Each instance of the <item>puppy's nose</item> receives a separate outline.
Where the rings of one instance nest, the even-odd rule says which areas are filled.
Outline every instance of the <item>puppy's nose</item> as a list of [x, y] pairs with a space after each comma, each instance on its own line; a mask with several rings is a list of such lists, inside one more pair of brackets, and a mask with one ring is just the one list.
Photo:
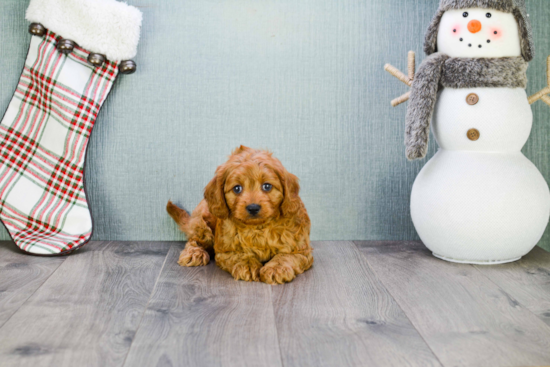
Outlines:
[[480, 21], [476, 20], [471, 20], [468, 24], [468, 30], [472, 33], [477, 33], [482, 30], [482, 25]]
[[254, 216], [258, 214], [261, 209], [261, 206], [257, 204], [251, 204], [246, 207], [246, 208], [249, 214], [253, 215]]

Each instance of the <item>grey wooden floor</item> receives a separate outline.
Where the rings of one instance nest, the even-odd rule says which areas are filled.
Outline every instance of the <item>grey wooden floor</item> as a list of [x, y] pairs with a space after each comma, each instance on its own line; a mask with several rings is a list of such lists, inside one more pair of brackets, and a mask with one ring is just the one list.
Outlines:
[[0, 247], [0, 366], [11, 366], [537, 366], [550, 365], [550, 254], [538, 248], [521, 261], [513, 264], [490, 267], [452, 264], [436, 259], [419, 243], [372, 242], [315, 242], [315, 264], [313, 269], [300, 276], [292, 283], [282, 286], [237, 282], [213, 264], [200, 268], [183, 268], [175, 264], [183, 243], [144, 243], [96, 242], [67, 257], [45, 258], [22, 255], [11, 243], [1, 242]]

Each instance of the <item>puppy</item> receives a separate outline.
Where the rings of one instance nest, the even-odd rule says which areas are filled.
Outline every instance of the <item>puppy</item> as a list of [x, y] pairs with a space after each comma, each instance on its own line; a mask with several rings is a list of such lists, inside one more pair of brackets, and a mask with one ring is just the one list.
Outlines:
[[286, 170], [281, 163], [268, 152], [242, 146], [233, 152], [228, 161], [217, 168], [215, 176], [205, 188], [204, 198], [191, 215], [169, 201], [167, 205], [167, 211], [187, 236], [188, 241], [177, 262], [182, 266], [203, 266], [209, 263], [210, 257], [208, 250], [213, 247], [217, 266], [231, 274], [236, 280], [253, 281], [261, 281], [270, 284], [280, 284], [292, 281], [297, 276], [310, 268], [313, 263], [312, 248], [310, 244], [310, 221], [305, 207], [299, 196], [299, 186], [297, 177]]

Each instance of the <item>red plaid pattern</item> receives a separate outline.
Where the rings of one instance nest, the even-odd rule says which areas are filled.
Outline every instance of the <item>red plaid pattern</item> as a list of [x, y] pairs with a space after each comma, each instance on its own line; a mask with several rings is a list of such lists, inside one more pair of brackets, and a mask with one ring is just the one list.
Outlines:
[[24, 69], [15, 93], [0, 125], [0, 217], [15, 242], [22, 250], [37, 254], [59, 254], [73, 250], [89, 241], [92, 233], [92, 222], [84, 188], [83, 168], [88, 141], [98, 114], [118, 74], [118, 64], [107, 61], [102, 67], [95, 67], [87, 62], [88, 51], [77, 47], [70, 55], [63, 55], [56, 50], [57, 36], [50, 31], [43, 38], [33, 37]]

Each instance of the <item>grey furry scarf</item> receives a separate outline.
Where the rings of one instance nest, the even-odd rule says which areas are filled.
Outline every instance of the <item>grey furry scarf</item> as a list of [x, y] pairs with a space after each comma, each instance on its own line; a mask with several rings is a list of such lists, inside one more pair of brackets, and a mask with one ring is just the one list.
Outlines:
[[445, 54], [435, 53], [427, 58], [420, 66], [412, 85], [410, 99], [407, 111], [405, 139], [406, 155], [409, 160], [424, 158], [427, 154], [430, 124], [433, 114], [438, 92], [441, 88], [473, 88], [486, 87], [527, 88], [527, 78], [526, 73], [528, 64], [523, 57], [497, 58], [483, 58], [479, 59], [465, 58], [451, 58]]

